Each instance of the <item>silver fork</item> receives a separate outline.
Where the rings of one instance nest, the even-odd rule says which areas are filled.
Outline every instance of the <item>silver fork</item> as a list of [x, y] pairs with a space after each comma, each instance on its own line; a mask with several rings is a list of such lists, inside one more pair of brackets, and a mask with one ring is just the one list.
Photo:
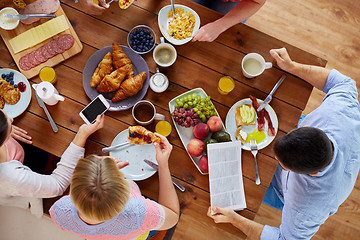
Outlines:
[[256, 184], [259, 185], [260, 185], [260, 179], [258, 169], [256, 156], [258, 152], [257, 144], [255, 139], [250, 139], [250, 146], [251, 152], [254, 157], [255, 163], [255, 170]]

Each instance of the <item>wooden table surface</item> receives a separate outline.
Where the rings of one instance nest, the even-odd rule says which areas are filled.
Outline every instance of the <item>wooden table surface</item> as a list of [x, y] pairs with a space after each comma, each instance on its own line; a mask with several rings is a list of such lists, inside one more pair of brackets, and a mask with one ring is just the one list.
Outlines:
[[[165, 72], [170, 81], [169, 89], [161, 94], [153, 92], [150, 88], [144, 98], [154, 103], [158, 112], [165, 115], [168, 121], [172, 123], [168, 107], [169, 100], [193, 88], [202, 87], [212, 100], [223, 122], [230, 107], [238, 101], [251, 95], [263, 100], [284, 72], [276, 66], [266, 71], [260, 76], [250, 80], [242, 76], [240, 63], [244, 55], [251, 52], [256, 52], [262, 55], [266, 61], [272, 61], [268, 51], [273, 48], [286, 47], [293, 60], [303, 63], [325, 66], [326, 61], [322, 59], [242, 24], [238, 24], [224, 33], [215, 42], [191, 42], [181, 46], [176, 46], [178, 57], [174, 65]], [[138, 1], [125, 11], [120, 9], [115, 2], [101, 17], [85, 14], [78, 5], [71, 0], [63, 0], [61, 5], [83, 44], [83, 51], [55, 67], [58, 81], [55, 86], [66, 101], [47, 107], [60, 130], [57, 134], [53, 132], [44, 112], [39, 106], [34, 95], [28, 108], [23, 114], [15, 119], [15, 125], [26, 129], [33, 138], [34, 145], [55, 155], [60, 156], [70, 143], [82, 121], [78, 114], [90, 101], [83, 90], [82, 79], [82, 72], [87, 61], [94, 52], [115, 42], [121, 45], [126, 45], [127, 32], [137, 25], [146, 24], [155, 30], [157, 37], [161, 36], [157, 21], [157, 14], [163, 6], [168, 5], [171, 1], [144, 0]], [[170, 159], [171, 174], [187, 188], [185, 194], [177, 190], [181, 207], [182, 215], [174, 235], [174, 239], [205, 239], [204, 233], [212, 239], [225, 239], [244, 238], [243, 234], [229, 224], [215, 224], [206, 214], [209, 204], [209, 191], [208, 176], [200, 174], [188, 156], [174, 128], [168, 139], [174, 146]], [[279, 125], [278, 137], [295, 128], [302, 111], [305, 107], [313, 86], [288, 73], [287, 78], [275, 94], [271, 104], [277, 114]], [[242, 151], [242, 166], [247, 208], [241, 214], [253, 220], [277, 165], [271, 145], [259, 151], [258, 162], [261, 184], [256, 186], [253, 155], [248, 151]], [[109, 146], [116, 135], [127, 127], [135, 124], [130, 110], [106, 113], [104, 128], [92, 135], [86, 145], [86, 154], [96, 153], [101, 154], [101, 148]], [[187, 0], [178, 0], [177, 3], [189, 6], [199, 14], [201, 21], [201, 26], [220, 17], [220, 14]], [[158, 188], [158, 176], [156, 174], [148, 179], [138, 182], [143, 194], [157, 200]], [[224, 75], [232, 76], [236, 80], [235, 89], [228, 95], [220, 95], [217, 91], [218, 79]], [[1, 67], [17, 69], [3, 41], [0, 41]], [[143, 55], [151, 73], [156, 72], [156, 66], [151, 53]], [[39, 83], [40, 79], [36, 77], [28, 80], [32, 83]], [[154, 123], [147, 128], [154, 131]]]

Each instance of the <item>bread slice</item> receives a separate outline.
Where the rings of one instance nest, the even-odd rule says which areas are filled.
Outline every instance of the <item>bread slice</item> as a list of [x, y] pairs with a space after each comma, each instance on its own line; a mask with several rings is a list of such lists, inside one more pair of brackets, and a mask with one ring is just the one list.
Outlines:
[[242, 144], [244, 144], [247, 138], [247, 133], [243, 131], [242, 130], [241, 126], [239, 127], [238, 127], [235, 133], [235, 135], [236, 139], [241, 141]]
[[[236, 107], [235, 111], [235, 115], [236, 125], [238, 126], [255, 125], [256, 125], [256, 112], [252, 105], [248, 104], [246, 104]], [[253, 110], [254, 116], [253, 120], [249, 123], [246, 122], [243, 118], [243, 117], [240, 112], [240, 108], [243, 108], [241, 107], [249, 108], [252, 112]]]

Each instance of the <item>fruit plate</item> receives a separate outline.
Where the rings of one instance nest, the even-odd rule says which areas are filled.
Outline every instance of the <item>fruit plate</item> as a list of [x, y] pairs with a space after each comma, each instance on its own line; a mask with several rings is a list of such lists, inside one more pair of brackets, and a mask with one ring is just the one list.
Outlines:
[[[235, 136], [235, 132], [238, 127], [236, 126], [235, 115], [235, 108], [245, 104], [249, 104], [252, 105], [252, 102], [250, 98], [246, 98], [239, 101], [234, 104], [230, 109], [227, 114], [225, 122], [225, 125], [232, 140], [233, 141], [237, 141], [236, 137]], [[278, 121], [277, 116], [274, 110], [270, 105], [266, 105], [265, 108], [269, 114], [271, 120], [274, 128], [276, 132], [274, 136], [269, 136], [267, 132], [268, 130], [268, 122], [265, 118], [265, 129], [264, 131], [265, 135], [265, 139], [259, 143], [257, 145], [259, 150], [264, 148], [270, 144], [274, 139], [277, 133], [278, 129]], [[249, 134], [253, 132], [257, 127], [257, 123], [256, 121], [256, 125], [242, 126], [242, 130]], [[250, 150], [250, 144], [246, 142], [242, 145], [242, 149], [251, 151]], [[263, 101], [259, 99], [256, 100], [260, 105]]]
[[[190, 141], [191, 140], [195, 138], [193, 134], [193, 127], [186, 128], [182, 126], [175, 122], [174, 118], [172, 116], [172, 119], [173, 123], [182, 143], [184, 146], [190, 158], [193, 162], [194, 164], [201, 174], [206, 175], [208, 174], [208, 172], [204, 172], [200, 169], [199, 165], [199, 161], [201, 157], [203, 154], [199, 157], [195, 157], [191, 156], [187, 150], [187, 146]], [[169, 103], [169, 109], [171, 114], [174, 111], [177, 97], [178, 98], [180, 98], [189, 94], [193, 94], [193, 93], [197, 94], [201, 96], [201, 98], [205, 98], [208, 96], [202, 88], [197, 88], [192, 90], [191, 90], [184, 93], [172, 99]], [[224, 124], [222, 122], [222, 129], [220, 130], [226, 131]], [[216, 116], [220, 117], [216, 109], [215, 108]], [[205, 142], [210, 136], [212, 134], [209, 134], [209, 137], [203, 140]]]
[[196, 12], [187, 6], [175, 4], [174, 7], [176, 8], [180, 8], [184, 9], [185, 12], [189, 12], [193, 14], [195, 17], [195, 24], [191, 37], [179, 40], [172, 37], [167, 33], [169, 23], [168, 14], [170, 10], [171, 12], [171, 5], [168, 5], [164, 7], [159, 11], [158, 18], [158, 22], [159, 28], [162, 34], [166, 39], [166, 40], [175, 45], [182, 45], [190, 41], [191, 41], [192, 37], [197, 30], [199, 29], [200, 25], [200, 18]]

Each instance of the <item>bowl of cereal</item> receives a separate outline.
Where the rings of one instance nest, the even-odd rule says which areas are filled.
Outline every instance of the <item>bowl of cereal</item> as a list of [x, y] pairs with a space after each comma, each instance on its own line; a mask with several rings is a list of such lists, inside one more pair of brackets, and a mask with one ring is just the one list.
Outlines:
[[180, 45], [184, 44], [188, 42], [192, 39], [193, 34], [199, 29], [200, 25], [200, 19], [197, 13], [189, 7], [182, 5], [175, 4], [175, 16], [173, 16], [172, 10], [170, 5], [164, 7], [159, 11], [158, 18], [158, 23], [160, 30], [162, 34], [166, 39], [166, 40], [175, 45]]

